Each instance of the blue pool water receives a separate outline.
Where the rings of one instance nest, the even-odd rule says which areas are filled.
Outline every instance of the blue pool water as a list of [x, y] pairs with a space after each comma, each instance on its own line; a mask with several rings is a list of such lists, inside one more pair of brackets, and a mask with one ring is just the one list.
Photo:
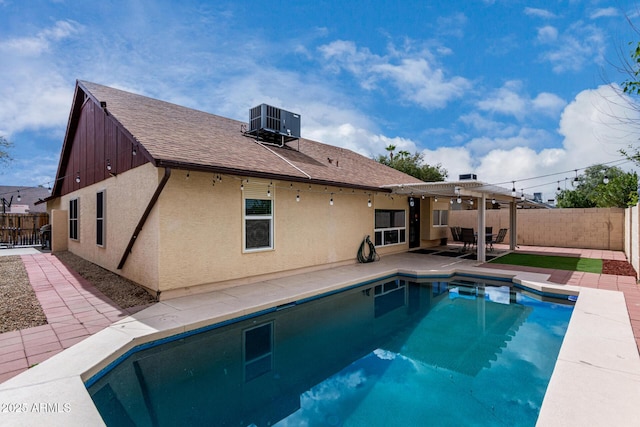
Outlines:
[[196, 334], [178, 336], [130, 354], [86, 383], [88, 390], [107, 425], [121, 426], [188, 425], [254, 426], [430, 426], [534, 426], [573, 308], [569, 300], [545, 302], [507, 286], [494, 286], [455, 279], [428, 282], [397, 276], [298, 304], [292, 304]]

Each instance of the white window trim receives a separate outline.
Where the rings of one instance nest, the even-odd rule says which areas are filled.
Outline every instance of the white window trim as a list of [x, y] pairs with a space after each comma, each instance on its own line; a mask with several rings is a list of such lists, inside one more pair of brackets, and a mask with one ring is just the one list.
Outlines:
[[[80, 241], [80, 197], [76, 197], [69, 200], [69, 221], [68, 225], [69, 227], [69, 231], [68, 235], [70, 240], [76, 241]], [[75, 207], [76, 213], [75, 217], [72, 217], [72, 208], [71, 206], [72, 202], [75, 202]], [[72, 224], [74, 221], [76, 226], [75, 229], [76, 231], [75, 236], [72, 236], [72, 231], [73, 229]]]
[[[247, 183], [243, 183], [242, 206], [242, 249], [243, 253], [252, 253], [270, 251], [275, 250], [275, 187], [272, 183], [260, 181], [254, 181]], [[270, 220], [270, 245], [258, 248], [246, 248], [246, 224], [247, 220]], [[271, 215], [246, 215], [246, 200], [253, 200], [267, 200], [271, 202]]]
[[448, 212], [450, 211], [447, 209], [435, 209], [431, 212], [433, 212], [433, 219], [432, 223], [435, 222], [436, 214], [437, 211], [438, 215], [437, 213], [438, 220], [438, 224], [432, 224], [433, 227], [448, 227], [448, 213], [447, 214], [447, 222], [443, 224], [442, 221], [442, 216], [441, 212]]
[[[107, 197], [106, 190], [101, 190], [96, 193], [96, 245], [103, 248], [106, 247], [106, 204]], [[102, 193], [102, 216], [98, 218], [97, 205], [97, 195]], [[98, 222], [101, 221], [102, 237], [102, 243], [97, 243], [98, 231]]]
[[[381, 247], [386, 246], [403, 245], [407, 243], [407, 214], [405, 210], [401, 209], [375, 209], [382, 211], [405, 211], [405, 222], [404, 226], [400, 227], [379, 228], [375, 228], [375, 211], [374, 214], [374, 242], [375, 240], [375, 233], [382, 232], [381, 244], [375, 246]], [[390, 231], [398, 231], [398, 243], [393, 243], [385, 244], [385, 240], [384, 237], [385, 233]], [[400, 241], [401, 231], [404, 231], [404, 241]]]

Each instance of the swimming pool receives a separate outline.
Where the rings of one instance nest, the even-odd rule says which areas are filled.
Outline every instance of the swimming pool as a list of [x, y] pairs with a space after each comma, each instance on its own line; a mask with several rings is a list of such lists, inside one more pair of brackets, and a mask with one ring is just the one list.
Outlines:
[[573, 307], [566, 301], [542, 302], [503, 283], [499, 287], [452, 278], [426, 281], [403, 277], [392, 277], [324, 297], [278, 307], [258, 315], [247, 316], [227, 325], [218, 325], [141, 346], [87, 381], [87, 388], [107, 425], [112, 425], [373, 425], [534, 425]]

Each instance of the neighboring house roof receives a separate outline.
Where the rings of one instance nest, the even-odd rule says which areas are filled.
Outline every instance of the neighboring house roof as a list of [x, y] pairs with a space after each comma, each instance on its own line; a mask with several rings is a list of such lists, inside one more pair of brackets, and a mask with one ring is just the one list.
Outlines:
[[[283, 147], [257, 144], [254, 137], [245, 136], [246, 123], [93, 83], [78, 80], [78, 88], [84, 92], [121, 124], [150, 156], [157, 167], [171, 167], [188, 170], [201, 170], [245, 176], [252, 176], [369, 189], [379, 189], [385, 185], [405, 183], [418, 183], [422, 181], [349, 150], [303, 138], [290, 142]], [[71, 127], [73, 122], [74, 109], [72, 108]], [[65, 140], [65, 145], [71, 143]]]
[[[6, 213], [24, 212], [25, 208], [17, 208], [20, 207], [26, 207], [28, 213], [46, 213], [46, 206], [43, 204], [36, 205], [36, 202], [46, 199], [50, 195], [48, 189], [43, 187], [6, 186], [0, 186], [0, 199], [6, 199], [5, 208]], [[7, 206], [10, 201], [11, 203], [11, 209]], [[2, 207], [0, 204], [0, 213], [2, 213]], [[20, 201], [16, 200], [20, 194]]]

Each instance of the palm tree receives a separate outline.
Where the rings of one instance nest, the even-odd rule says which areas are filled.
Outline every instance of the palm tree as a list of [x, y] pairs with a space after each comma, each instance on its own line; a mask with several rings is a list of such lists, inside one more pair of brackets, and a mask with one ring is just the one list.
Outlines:
[[396, 146], [392, 144], [390, 144], [390, 145], [386, 147], [386, 149], [389, 153], [389, 157], [392, 161], [393, 159], [393, 152], [396, 148]]

